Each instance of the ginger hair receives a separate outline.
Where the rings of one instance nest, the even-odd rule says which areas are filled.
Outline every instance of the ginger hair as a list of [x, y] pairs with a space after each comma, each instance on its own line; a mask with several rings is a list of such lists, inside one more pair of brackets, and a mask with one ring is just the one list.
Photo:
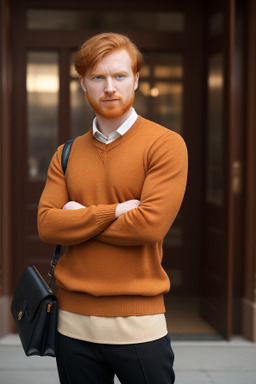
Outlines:
[[85, 77], [86, 74], [94, 69], [103, 57], [112, 52], [118, 50], [125, 49], [128, 53], [131, 58], [132, 65], [132, 69], [134, 74], [140, 71], [143, 64], [143, 56], [137, 47], [127, 36], [115, 33], [103, 33], [95, 36], [84, 42], [76, 54], [74, 62], [76, 71], [81, 77]]

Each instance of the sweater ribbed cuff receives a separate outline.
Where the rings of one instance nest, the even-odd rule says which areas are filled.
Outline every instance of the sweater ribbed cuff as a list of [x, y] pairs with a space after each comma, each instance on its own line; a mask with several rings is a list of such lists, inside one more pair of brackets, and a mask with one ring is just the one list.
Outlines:
[[116, 213], [115, 215], [116, 209], [116, 205], [117, 207], [118, 203], [114, 204], [108, 205], [98, 205], [97, 207], [96, 220], [99, 226], [102, 227], [106, 228], [106, 222], [110, 223], [116, 219]]

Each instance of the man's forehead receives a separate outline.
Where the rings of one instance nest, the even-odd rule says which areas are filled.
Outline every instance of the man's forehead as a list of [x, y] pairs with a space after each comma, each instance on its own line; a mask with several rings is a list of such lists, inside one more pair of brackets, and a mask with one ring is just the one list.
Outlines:
[[117, 71], [131, 69], [131, 59], [129, 53], [124, 49], [120, 49], [122, 50], [116, 50], [112, 52], [106, 54], [98, 63], [93, 70], [93, 72], [94, 72], [100, 69], [101, 70], [111, 67], [111, 70]]

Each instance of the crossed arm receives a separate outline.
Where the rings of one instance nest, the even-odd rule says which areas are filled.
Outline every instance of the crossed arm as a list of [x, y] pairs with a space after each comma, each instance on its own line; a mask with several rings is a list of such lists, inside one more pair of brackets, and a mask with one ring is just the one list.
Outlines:
[[[119, 217], [126, 212], [130, 210], [138, 207], [140, 203], [140, 201], [136, 199], [132, 199], [134, 200], [129, 200], [122, 203], [119, 203], [116, 207], [115, 214], [117, 219]], [[73, 210], [79, 209], [86, 208], [85, 206], [80, 204], [80, 203], [74, 201], [70, 201], [64, 205], [62, 209]]]
[[187, 173], [187, 153], [186, 148], [182, 139], [174, 148], [166, 137], [155, 145], [148, 155], [148, 168], [141, 194], [140, 200], [133, 199], [120, 203], [105, 205], [94, 205], [87, 207], [75, 201], [68, 201], [68, 196], [65, 179], [61, 170], [60, 161], [55, 158], [49, 170], [47, 182], [39, 206], [38, 224], [39, 234], [42, 240], [52, 243], [57, 243], [65, 245], [76, 245], [94, 239], [105, 243], [123, 246], [133, 246], [162, 241], [176, 217], [183, 199], [186, 185]]

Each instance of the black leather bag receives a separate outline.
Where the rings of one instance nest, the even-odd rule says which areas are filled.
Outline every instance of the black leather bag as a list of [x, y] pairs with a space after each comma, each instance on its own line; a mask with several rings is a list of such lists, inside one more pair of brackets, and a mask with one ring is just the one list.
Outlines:
[[[21, 341], [25, 354], [28, 356], [34, 355], [55, 357], [56, 353], [56, 344], [58, 309], [58, 303], [55, 295], [49, 286], [52, 276], [60, 255], [60, 245], [57, 245], [46, 281], [42, 277], [34, 265], [27, 267], [21, 276], [11, 304], [11, 312]], [[73, 140], [68, 140], [64, 146], [61, 159], [63, 171], [65, 173], [67, 163]]]
[[55, 356], [57, 321], [57, 299], [55, 295], [34, 266], [28, 266], [21, 276], [11, 306], [11, 310], [15, 323], [24, 351], [27, 356], [35, 355], [44, 356]]

